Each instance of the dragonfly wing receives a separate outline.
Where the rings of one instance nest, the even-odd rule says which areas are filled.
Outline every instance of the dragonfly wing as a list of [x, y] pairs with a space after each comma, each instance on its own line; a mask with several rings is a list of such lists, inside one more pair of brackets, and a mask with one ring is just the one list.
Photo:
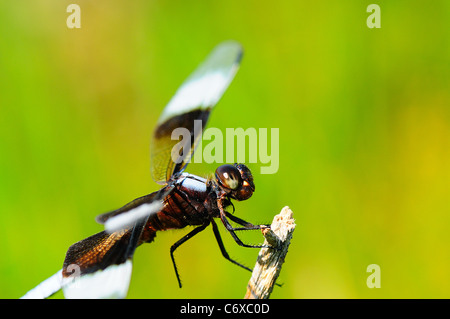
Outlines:
[[[210, 112], [220, 99], [233, 79], [239, 67], [243, 52], [241, 45], [233, 41], [227, 41], [217, 45], [206, 59], [185, 81], [180, 87], [164, 109], [160, 117], [152, 139], [151, 152], [151, 171], [153, 179], [158, 183], [164, 185], [177, 173], [182, 172], [188, 164], [205, 128]], [[187, 132], [187, 140], [183, 134], [182, 142], [178, 140], [180, 135], [172, 137], [172, 134], [178, 132]], [[175, 128], [180, 130], [174, 132]]]
[[132, 271], [132, 258], [137, 242], [131, 242], [133, 232], [135, 228], [129, 228], [110, 234], [104, 231], [91, 236], [72, 245], [67, 252], [63, 267], [62, 274], [63, 278], [62, 285], [63, 291], [66, 298], [82, 299], [113, 298], [124, 298], [127, 293]]

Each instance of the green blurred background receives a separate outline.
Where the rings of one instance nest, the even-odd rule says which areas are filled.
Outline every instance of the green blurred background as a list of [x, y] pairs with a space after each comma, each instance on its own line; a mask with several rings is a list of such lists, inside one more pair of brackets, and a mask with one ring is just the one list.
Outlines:
[[[16, 298], [61, 268], [67, 248], [75, 242], [103, 229], [94, 219], [96, 215], [119, 207], [133, 199], [159, 189], [150, 177], [149, 142], [159, 114], [178, 87], [218, 42], [232, 38], [242, 43], [246, 51], [239, 73], [211, 116], [209, 127], [280, 128], [280, 166], [277, 175], [259, 175], [260, 164], [252, 164], [257, 191], [249, 201], [235, 203], [237, 216], [255, 223], [269, 223], [285, 204], [293, 209], [297, 227], [279, 280], [285, 285], [274, 289], [272, 298], [450, 298], [450, 80], [450, 1], [377, 1], [381, 8], [381, 29], [369, 29], [366, 24], [368, 1], [192, 1], [109, 1], [13, 0], [0, 2], [0, 298]], [[160, 232], [155, 241], [136, 250], [129, 298], [243, 298], [250, 274], [223, 259], [210, 228], [176, 250], [176, 257], [184, 287], [179, 290], [169, 257], [169, 247], [188, 230]], [[240, 247], [220, 228], [230, 256], [252, 267], [259, 251]], [[67, 29], [67, 7], [73, 1], [81, 6], [81, 29]], [[375, 263], [381, 267], [381, 289], [368, 289], [366, 266]], [[190, 164], [188, 172], [203, 175], [211, 174], [217, 165]], [[243, 235], [246, 241], [256, 243], [262, 240], [259, 232]]]

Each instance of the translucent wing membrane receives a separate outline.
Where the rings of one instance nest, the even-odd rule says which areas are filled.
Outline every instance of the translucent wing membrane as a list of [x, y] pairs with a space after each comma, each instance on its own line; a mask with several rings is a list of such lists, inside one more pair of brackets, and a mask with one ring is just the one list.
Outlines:
[[[153, 136], [151, 148], [151, 171], [153, 179], [158, 183], [163, 185], [175, 174], [183, 171], [190, 159], [200, 139], [207, 122], [211, 109], [215, 106], [227, 88], [237, 72], [242, 55], [242, 47], [237, 42], [227, 41], [218, 45], [206, 59], [187, 79], [180, 87], [164, 109], [159, 119], [158, 124]], [[177, 128], [185, 128], [190, 134], [189, 138], [182, 143], [183, 153], [178, 150], [173, 148], [181, 141], [177, 139], [172, 140], [172, 131]], [[197, 119], [200, 128], [196, 130], [194, 124]]]

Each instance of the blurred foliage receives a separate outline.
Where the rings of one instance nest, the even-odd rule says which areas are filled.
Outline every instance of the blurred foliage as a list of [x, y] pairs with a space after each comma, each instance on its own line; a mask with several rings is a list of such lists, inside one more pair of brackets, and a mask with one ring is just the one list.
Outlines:
[[[366, 24], [368, 1], [183, 1], [179, 0], [163, 1], [75, 1], [81, 8], [81, 29], [67, 29], [66, 22], [68, 1], [42, 0], [25, 2], [0, 1], [0, 298], [16, 298], [61, 268], [66, 250], [71, 244], [103, 229], [93, 220], [97, 214], [112, 210], [135, 198], [158, 189], [149, 174], [149, 140], [159, 114], [177, 88], [217, 43], [231, 38], [241, 42], [246, 51], [239, 73], [211, 116], [209, 127], [280, 128], [280, 166], [277, 175], [259, 175], [260, 164], [252, 164], [257, 190], [251, 200], [235, 203], [237, 216], [255, 223], [269, 223], [285, 204], [294, 211], [297, 227], [280, 279], [284, 287], [274, 289], [272, 298], [450, 298], [450, 213], [450, 58], [450, 1], [377, 1], [381, 8], [381, 29], [369, 29]], [[136, 250], [129, 298], [243, 298], [250, 274], [223, 259], [209, 228], [178, 249], [176, 256], [184, 287], [179, 290], [169, 257], [169, 247], [188, 230], [161, 232], [153, 243]], [[248, 265], [254, 265], [258, 251], [237, 246], [221, 227], [225, 244], [231, 256]], [[366, 266], [375, 263], [381, 266], [381, 289], [368, 289]], [[217, 165], [190, 164], [188, 172], [203, 175], [211, 174]], [[244, 234], [247, 242], [262, 241], [260, 233]]]

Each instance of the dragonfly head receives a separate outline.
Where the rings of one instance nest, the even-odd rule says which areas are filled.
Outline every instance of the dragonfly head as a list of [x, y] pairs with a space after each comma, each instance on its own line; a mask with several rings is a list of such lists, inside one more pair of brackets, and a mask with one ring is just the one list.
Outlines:
[[251, 173], [249, 169], [246, 165], [242, 164], [236, 164], [232, 165], [228, 164], [224, 164], [217, 168], [215, 174], [216, 180], [220, 188], [232, 198], [239, 201], [244, 200], [250, 198], [255, 190], [255, 186], [253, 182], [253, 178]]

